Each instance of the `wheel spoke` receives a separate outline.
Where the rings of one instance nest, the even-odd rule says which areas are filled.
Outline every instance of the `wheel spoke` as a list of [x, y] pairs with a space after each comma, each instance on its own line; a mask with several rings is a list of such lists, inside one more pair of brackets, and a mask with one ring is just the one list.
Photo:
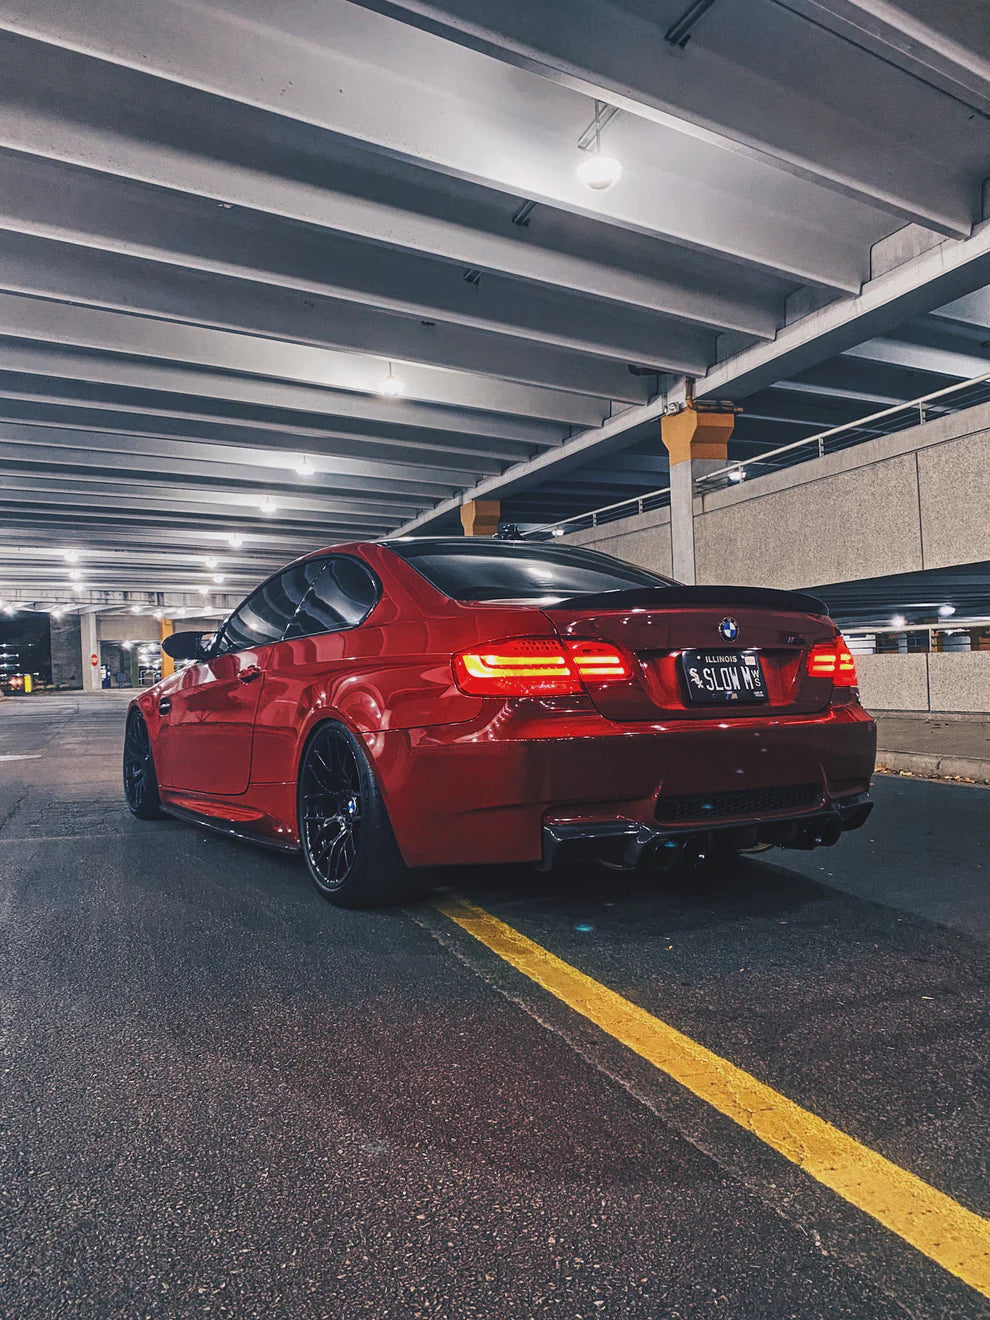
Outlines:
[[328, 888], [336, 888], [343, 884], [356, 861], [362, 817], [362, 788], [360, 767], [352, 747], [344, 734], [334, 727], [319, 733], [307, 753], [303, 769], [300, 794], [300, 807], [302, 840], [312, 869], [319, 882]]

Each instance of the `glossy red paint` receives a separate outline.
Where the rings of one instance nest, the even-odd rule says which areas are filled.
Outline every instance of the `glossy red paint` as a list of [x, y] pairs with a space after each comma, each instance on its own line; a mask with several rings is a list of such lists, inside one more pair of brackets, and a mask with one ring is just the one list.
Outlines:
[[[716, 630], [726, 610], [719, 606], [578, 609], [527, 603], [461, 603], [447, 597], [386, 545], [358, 543], [319, 552], [308, 559], [342, 556], [363, 560], [381, 582], [380, 600], [358, 626], [280, 641], [198, 662], [135, 698], [149, 728], [163, 803], [283, 846], [298, 846], [296, 779], [306, 739], [327, 718], [345, 722], [365, 745], [405, 861], [412, 866], [539, 861], [543, 826], [555, 822], [628, 820], [656, 825], [658, 796], [815, 784], [820, 804], [868, 790], [874, 762], [875, 726], [854, 692], [808, 672], [809, 649], [837, 638], [827, 617], [746, 606], [732, 611], [742, 637], [763, 658], [769, 701], [759, 708], [688, 705], [679, 668], [679, 652], [691, 648], [726, 649]], [[629, 661], [631, 674], [602, 683], [586, 678], [580, 694], [540, 699], [466, 693], [455, 682], [453, 656], [481, 645], [519, 636], [560, 643], [605, 642]]]

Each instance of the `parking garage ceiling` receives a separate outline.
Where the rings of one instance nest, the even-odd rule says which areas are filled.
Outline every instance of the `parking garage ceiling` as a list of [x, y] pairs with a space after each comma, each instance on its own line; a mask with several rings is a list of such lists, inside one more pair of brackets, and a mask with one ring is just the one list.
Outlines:
[[[695, 0], [499, 0], [279, 0], [227, 0], [0, 0], [0, 521], [0, 592], [24, 601], [66, 598], [65, 549], [82, 551], [77, 600], [112, 592], [237, 594], [293, 555], [334, 541], [448, 526], [463, 498], [491, 496], [519, 521], [544, 522], [666, 483], [657, 419], [691, 376], [697, 393], [746, 403], [733, 445], [746, 456], [990, 366], [990, 226], [984, 220], [983, 184], [990, 171], [990, 13], [966, 0]], [[587, 189], [574, 172], [597, 140], [622, 163], [622, 179], [603, 192]]]

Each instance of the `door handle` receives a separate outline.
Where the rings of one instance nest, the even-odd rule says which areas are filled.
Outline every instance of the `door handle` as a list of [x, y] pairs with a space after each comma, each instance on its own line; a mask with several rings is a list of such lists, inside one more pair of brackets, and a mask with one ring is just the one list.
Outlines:
[[172, 706], [172, 702], [171, 698], [166, 696], [161, 699], [158, 704], [158, 710], [160, 714], [165, 715], [171, 711]]
[[240, 683], [249, 683], [254, 681], [261, 676], [261, 669], [256, 665], [250, 665], [240, 670], [237, 676]]

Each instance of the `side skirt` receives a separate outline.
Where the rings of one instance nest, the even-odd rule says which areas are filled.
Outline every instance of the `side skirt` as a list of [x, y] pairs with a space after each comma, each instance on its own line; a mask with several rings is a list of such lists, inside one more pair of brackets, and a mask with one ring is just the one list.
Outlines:
[[250, 832], [232, 822], [202, 815], [186, 808], [163, 802], [159, 805], [161, 811], [173, 817], [227, 837], [287, 854], [298, 855], [303, 851], [298, 843], [292, 844], [282, 843]]

